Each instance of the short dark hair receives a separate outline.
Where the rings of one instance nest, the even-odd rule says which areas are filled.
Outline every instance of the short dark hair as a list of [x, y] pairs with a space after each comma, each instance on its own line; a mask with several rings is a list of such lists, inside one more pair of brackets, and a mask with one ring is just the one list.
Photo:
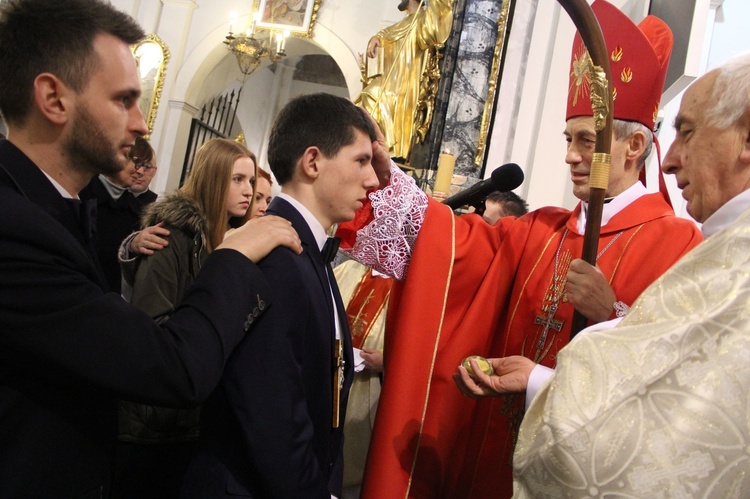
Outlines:
[[271, 170], [279, 183], [283, 185], [291, 179], [298, 161], [308, 147], [317, 146], [325, 156], [330, 158], [336, 156], [341, 148], [353, 143], [356, 139], [354, 130], [358, 130], [368, 135], [372, 141], [376, 140], [375, 130], [370, 120], [364, 111], [345, 98], [323, 93], [317, 93], [297, 97], [288, 103], [279, 113], [274, 122], [269, 140], [268, 153], [268, 160]]
[[128, 157], [135, 162], [151, 162], [155, 155], [155, 153], [152, 147], [148, 141], [142, 137], [137, 136], [134, 141], [134, 145], [129, 150]]
[[94, 51], [94, 38], [100, 34], [110, 34], [131, 45], [143, 39], [145, 35], [142, 29], [131, 17], [115, 8], [107, 2], [96, 0], [4, 0], [0, 5], [0, 66], [3, 72], [0, 82], [0, 111], [8, 124], [23, 124], [32, 106], [33, 81], [40, 73], [50, 72], [77, 92], [83, 91], [97, 63]]
[[494, 191], [488, 195], [485, 201], [490, 201], [501, 204], [506, 215], [507, 216], [514, 216], [519, 217], [527, 213], [528, 213], [528, 205], [524, 199], [512, 192], [506, 192]]

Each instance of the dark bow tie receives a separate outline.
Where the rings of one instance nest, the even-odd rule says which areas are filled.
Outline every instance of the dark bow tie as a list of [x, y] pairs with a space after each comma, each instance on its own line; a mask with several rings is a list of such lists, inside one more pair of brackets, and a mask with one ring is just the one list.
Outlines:
[[336, 237], [328, 237], [321, 251], [322, 256], [326, 264], [331, 263], [335, 257], [339, 247], [340, 242], [340, 238]]

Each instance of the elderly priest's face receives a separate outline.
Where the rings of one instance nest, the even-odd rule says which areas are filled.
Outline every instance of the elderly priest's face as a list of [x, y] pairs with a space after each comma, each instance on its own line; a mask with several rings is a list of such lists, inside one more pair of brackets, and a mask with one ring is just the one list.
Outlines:
[[696, 220], [702, 223], [728, 201], [750, 187], [750, 109], [746, 109], [737, 122], [724, 126], [716, 126], [708, 116], [716, 102], [713, 92], [719, 71], [712, 71], [699, 79], [685, 91], [678, 116], [675, 121], [676, 137], [663, 162], [662, 168], [665, 173], [674, 174], [683, 197], [687, 202], [687, 211]]

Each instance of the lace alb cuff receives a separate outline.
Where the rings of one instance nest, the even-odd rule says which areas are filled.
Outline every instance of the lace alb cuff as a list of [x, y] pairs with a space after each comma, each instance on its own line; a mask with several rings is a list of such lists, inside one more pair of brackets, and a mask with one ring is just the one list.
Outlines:
[[391, 161], [391, 177], [389, 185], [370, 194], [374, 220], [358, 231], [356, 241], [350, 253], [354, 258], [378, 271], [402, 280], [406, 274], [417, 236], [424, 220], [428, 204], [428, 197], [416, 184], [414, 180], [402, 171]]

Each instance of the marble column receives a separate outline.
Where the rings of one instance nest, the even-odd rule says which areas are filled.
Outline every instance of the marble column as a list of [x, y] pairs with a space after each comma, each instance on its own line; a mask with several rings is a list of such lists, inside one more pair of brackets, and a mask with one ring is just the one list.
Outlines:
[[487, 121], [482, 127], [485, 111], [492, 115], [492, 105], [486, 106], [488, 100], [495, 100], [491, 81], [499, 82], [500, 60], [495, 61], [497, 51], [504, 47], [497, 43], [500, 29], [500, 36], [506, 36], [508, 24], [504, 21], [512, 15], [512, 3], [516, 0], [456, 0], [454, 8], [454, 22], [451, 35], [444, 50], [441, 79], [435, 105], [433, 121], [427, 140], [412, 156], [411, 166], [435, 170], [439, 153], [446, 148], [455, 154], [457, 159], [454, 174], [467, 176], [466, 188], [483, 177], [483, 150], [479, 147], [481, 135], [485, 135], [484, 140], [488, 139]]

